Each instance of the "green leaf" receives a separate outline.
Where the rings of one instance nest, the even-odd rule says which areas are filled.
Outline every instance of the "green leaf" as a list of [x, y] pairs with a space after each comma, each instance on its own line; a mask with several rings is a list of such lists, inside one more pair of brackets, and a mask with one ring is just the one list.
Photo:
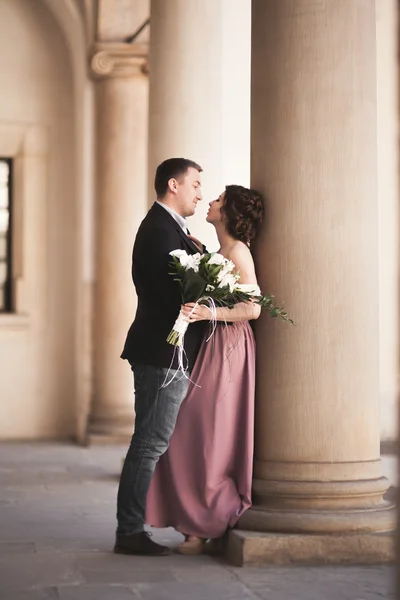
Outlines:
[[183, 279], [182, 292], [183, 301], [184, 303], [197, 301], [203, 294], [205, 290], [207, 283], [200, 274], [191, 269], [190, 269], [185, 272], [185, 275]]

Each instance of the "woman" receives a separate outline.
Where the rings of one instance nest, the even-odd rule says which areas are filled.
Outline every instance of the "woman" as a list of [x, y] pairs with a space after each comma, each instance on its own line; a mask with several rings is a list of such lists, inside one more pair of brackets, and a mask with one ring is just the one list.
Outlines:
[[[181, 407], [175, 429], [167, 452], [159, 460], [147, 495], [146, 522], [155, 527], [173, 527], [185, 535], [185, 542], [178, 547], [178, 552], [185, 554], [198, 554], [203, 552], [207, 539], [221, 537], [229, 527], [233, 527], [240, 517], [251, 505], [251, 493], [253, 449], [255, 365], [255, 343], [249, 320], [259, 318], [261, 308], [258, 304], [241, 302], [232, 308], [218, 307], [216, 313], [218, 325], [211, 339], [203, 341], [191, 377], [192, 383], [187, 396]], [[240, 275], [240, 283], [257, 283], [253, 261], [249, 246], [255, 237], [263, 218], [264, 211], [262, 199], [257, 191], [231, 184], [218, 198], [210, 203], [207, 219], [215, 228], [220, 245], [220, 253], [235, 264]], [[209, 308], [200, 305], [187, 304], [181, 309], [189, 321], [211, 320]]]

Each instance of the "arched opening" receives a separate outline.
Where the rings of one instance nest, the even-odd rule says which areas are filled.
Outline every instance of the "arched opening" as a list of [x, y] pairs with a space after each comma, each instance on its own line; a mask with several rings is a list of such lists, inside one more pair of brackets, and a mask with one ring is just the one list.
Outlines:
[[0, 87], [3, 91], [0, 98], [1, 156], [13, 161], [13, 262], [13, 304], [11, 312], [0, 314], [0, 355], [2, 376], [0, 382], [0, 439], [70, 437], [74, 432], [75, 405], [75, 346], [77, 311], [76, 275], [78, 236], [78, 205], [74, 151], [75, 140], [74, 91], [71, 59], [65, 38], [53, 16], [43, 3], [33, 3], [29, 0], [8, 0], [0, 4]]

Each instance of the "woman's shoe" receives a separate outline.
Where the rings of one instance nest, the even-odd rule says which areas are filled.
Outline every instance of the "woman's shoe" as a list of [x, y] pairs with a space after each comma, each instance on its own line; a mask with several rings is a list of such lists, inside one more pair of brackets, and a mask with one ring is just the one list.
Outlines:
[[177, 547], [177, 552], [181, 554], [188, 555], [199, 555], [203, 553], [206, 543], [206, 539], [193, 536], [185, 536], [185, 541]]

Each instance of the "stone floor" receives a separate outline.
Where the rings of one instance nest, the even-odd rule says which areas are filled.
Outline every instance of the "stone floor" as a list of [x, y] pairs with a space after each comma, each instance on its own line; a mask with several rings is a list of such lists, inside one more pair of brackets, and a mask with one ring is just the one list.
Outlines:
[[[81, 448], [69, 445], [53, 444], [0, 444], [0, 600], [201, 600], [362, 600], [394, 598], [393, 590], [394, 568], [389, 566], [357, 567], [338, 567], [236, 568], [209, 556], [185, 557], [173, 553], [170, 557], [150, 558], [115, 555], [111, 552], [115, 522], [115, 504], [118, 475], [125, 449], [116, 447]], [[172, 530], [161, 530], [156, 533], [156, 539], [174, 547], [182, 538]], [[385, 472], [394, 477], [394, 465], [385, 461]]]

